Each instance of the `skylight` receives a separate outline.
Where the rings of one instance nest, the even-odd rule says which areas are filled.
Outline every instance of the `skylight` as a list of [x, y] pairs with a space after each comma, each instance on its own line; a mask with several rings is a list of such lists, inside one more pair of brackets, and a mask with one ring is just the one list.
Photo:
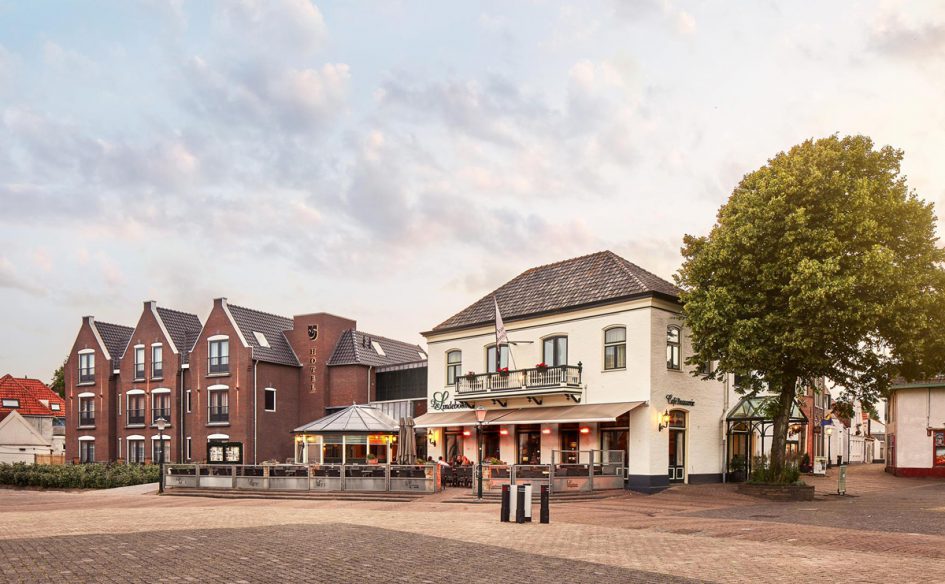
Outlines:
[[60, 409], [60, 404], [56, 403], [52, 403], [54, 404], [51, 404], [51, 409], [54, 411], [59, 411]]
[[13, 408], [19, 408], [20, 404], [18, 399], [4, 398], [0, 404], [2, 404], [2, 407]]
[[381, 346], [377, 341], [373, 340], [372, 339], [371, 344], [373, 348], [376, 353], [382, 356], [386, 356], [386, 354]]
[[270, 348], [270, 345], [266, 337], [263, 333], [256, 331], [252, 331], [259, 345], [263, 347]]

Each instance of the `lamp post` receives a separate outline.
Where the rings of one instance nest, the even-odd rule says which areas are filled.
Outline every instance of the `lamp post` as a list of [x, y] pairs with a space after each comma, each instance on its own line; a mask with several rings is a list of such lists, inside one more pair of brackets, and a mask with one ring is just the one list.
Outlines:
[[826, 432], [827, 440], [828, 453], [827, 460], [827, 465], [828, 469], [831, 465], [831, 437], [833, 429], [832, 426], [828, 426], [825, 431]]
[[154, 421], [159, 433], [158, 435], [160, 443], [160, 454], [159, 463], [160, 467], [159, 488], [159, 493], [164, 493], [164, 471], [163, 467], [165, 458], [164, 443], [163, 433], [167, 425], [167, 420], [163, 416]]
[[482, 426], [486, 416], [486, 409], [480, 405], [475, 410], [477, 422], [477, 440], [478, 462], [478, 475], [477, 479], [478, 483], [477, 488], [478, 498], [481, 502], [483, 493], [483, 469], [482, 436]]

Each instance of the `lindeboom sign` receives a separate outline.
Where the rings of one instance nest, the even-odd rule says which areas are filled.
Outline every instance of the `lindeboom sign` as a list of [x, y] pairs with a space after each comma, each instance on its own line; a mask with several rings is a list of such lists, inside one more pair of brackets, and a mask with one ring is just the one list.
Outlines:
[[450, 400], [450, 393], [446, 390], [438, 392], [434, 392], [433, 396], [430, 401], [430, 405], [431, 409], [438, 411], [454, 410], [459, 409], [466, 409], [467, 407], [464, 403], [453, 400]]

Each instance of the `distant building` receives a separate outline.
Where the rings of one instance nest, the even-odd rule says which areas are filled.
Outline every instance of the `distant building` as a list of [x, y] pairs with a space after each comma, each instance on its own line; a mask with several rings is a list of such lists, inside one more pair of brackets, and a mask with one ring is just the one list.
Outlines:
[[8, 374], [0, 378], [0, 462], [50, 462], [49, 457], [60, 459], [64, 452], [64, 429], [65, 401], [41, 381], [28, 378], [16, 378]]
[[[380, 401], [386, 411], [416, 416], [414, 403], [426, 393], [425, 386], [410, 386], [395, 392], [378, 392], [378, 382], [389, 368], [425, 368], [426, 355], [419, 346], [358, 331], [354, 320], [323, 313], [285, 317], [231, 304], [218, 297], [204, 323], [195, 315], [162, 307], [148, 300], [135, 327], [100, 322], [85, 316], [66, 365], [67, 431], [67, 458], [75, 462], [123, 460], [127, 462], [155, 462], [160, 460], [162, 443], [166, 462], [257, 462], [288, 459], [295, 455], [291, 430], [346, 405]], [[160, 418], [167, 424], [163, 433], [156, 430]], [[223, 453], [224, 459], [211, 460], [211, 453]]]

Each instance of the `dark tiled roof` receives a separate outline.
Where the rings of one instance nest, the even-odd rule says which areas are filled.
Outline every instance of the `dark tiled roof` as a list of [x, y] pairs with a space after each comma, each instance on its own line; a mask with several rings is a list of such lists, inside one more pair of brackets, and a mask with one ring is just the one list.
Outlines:
[[[301, 366], [283, 333], [293, 328], [293, 320], [289, 318], [228, 304], [227, 306], [241, 332], [253, 351], [253, 357], [261, 361], [293, 366]], [[262, 333], [270, 346], [266, 347], [262, 346], [257, 339], [254, 332]]]
[[134, 329], [130, 327], [98, 321], [93, 321], [113, 361], [112, 366], [113, 368], [117, 367], [118, 362], [128, 344], [133, 333]]
[[672, 284], [609, 251], [596, 253], [530, 269], [437, 326], [432, 331], [439, 331], [491, 323], [495, 320], [494, 295], [497, 299], [503, 319], [507, 320], [623, 299], [628, 297], [655, 294], [678, 298], [680, 290]]
[[[348, 329], [340, 337], [328, 362], [328, 366], [358, 364], [378, 367], [422, 361], [426, 359], [426, 355], [420, 346], [359, 331]], [[380, 346], [384, 354], [378, 353], [373, 346], [372, 341], [376, 341]]]
[[894, 378], [891, 382], [891, 387], [894, 389], [902, 388], [921, 387], [945, 385], [945, 375], [939, 375], [927, 379], [912, 381], [907, 381], [905, 378], [901, 377]]
[[182, 357], [182, 363], [187, 363], [189, 354], [201, 331], [202, 326], [197, 315], [160, 307], [156, 307], [157, 312]]

